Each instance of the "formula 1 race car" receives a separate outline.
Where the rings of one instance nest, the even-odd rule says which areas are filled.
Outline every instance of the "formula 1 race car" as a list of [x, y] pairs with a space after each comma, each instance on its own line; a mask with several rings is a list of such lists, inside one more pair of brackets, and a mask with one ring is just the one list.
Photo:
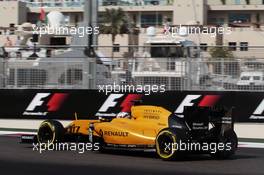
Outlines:
[[[185, 107], [183, 116], [178, 116], [161, 107], [155, 106], [138, 105], [131, 107], [131, 113], [113, 118], [102, 117], [97, 120], [75, 120], [65, 128], [60, 122], [53, 120], [47, 120], [41, 123], [35, 138], [39, 143], [72, 142], [84, 142], [99, 143], [100, 151], [115, 149], [126, 150], [156, 150], [157, 155], [164, 160], [171, 160], [186, 152], [191, 152], [208, 153], [217, 158], [223, 159], [228, 158], [234, 154], [237, 148], [238, 142], [237, 136], [233, 129], [232, 109], [228, 110], [224, 108], [194, 107]], [[26, 136], [22, 137], [23, 142], [30, 137]]]

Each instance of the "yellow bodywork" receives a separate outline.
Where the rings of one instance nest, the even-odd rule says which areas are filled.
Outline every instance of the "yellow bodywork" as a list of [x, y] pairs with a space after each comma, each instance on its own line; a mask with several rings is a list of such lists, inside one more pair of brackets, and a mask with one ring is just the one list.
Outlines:
[[103, 122], [99, 120], [76, 120], [71, 123], [67, 128], [67, 133], [89, 135], [89, 126], [92, 122], [94, 125], [94, 131], [93, 135], [97, 136], [102, 137], [105, 143], [115, 144], [134, 145], [154, 145], [157, 134], [163, 129], [168, 127], [168, 118], [171, 114], [171, 112], [161, 107], [153, 106], [133, 106], [131, 109], [131, 113], [132, 119], [122, 118], [115, 118], [108, 122]]

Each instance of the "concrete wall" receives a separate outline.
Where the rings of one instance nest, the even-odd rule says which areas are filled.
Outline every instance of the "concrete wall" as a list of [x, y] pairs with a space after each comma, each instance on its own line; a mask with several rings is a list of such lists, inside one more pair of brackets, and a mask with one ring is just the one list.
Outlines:
[[26, 4], [22, 2], [12, 1], [0, 1], [0, 15], [1, 27], [9, 27], [9, 24], [12, 23], [17, 24], [15, 25], [21, 24], [27, 21], [27, 9]]
[[[98, 43], [101, 43], [98, 45], [105, 46], [112, 46], [112, 41], [111, 39], [112, 35], [100, 34], [98, 38]], [[129, 42], [128, 43], [129, 38], [127, 34], [123, 34], [125, 35], [120, 35], [116, 36], [115, 43], [113, 44], [119, 44], [121, 46], [127, 46]], [[104, 55], [108, 57], [111, 57], [112, 51], [111, 53], [112, 48], [110, 47], [99, 47], [99, 48]], [[120, 51], [118, 52], [114, 52], [114, 57], [123, 57], [123, 54], [126, 52], [128, 52], [128, 48], [126, 47], [120, 47]]]
[[[206, 23], [207, 9], [206, 1], [202, 0], [194, 0], [196, 1], [190, 0], [175, 0], [174, 5], [173, 23], [176, 25], [185, 24], [197, 24], [197, 22], [202, 25]], [[194, 5], [193, 3], [194, 1]]]

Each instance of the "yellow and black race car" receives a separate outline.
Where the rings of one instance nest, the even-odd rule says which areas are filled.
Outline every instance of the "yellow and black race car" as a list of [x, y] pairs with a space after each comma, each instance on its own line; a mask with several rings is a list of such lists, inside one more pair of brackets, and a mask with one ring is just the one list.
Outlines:
[[[195, 107], [185, 107], [183, 116], [178, 116], [162, 107], [154, 106], [139, 105], [131, 107], [131, 113], [122, 113], [114, 118], [110, 118], [104, 117], [97, 120], [75, 120], [68, 126], [64, 128], [60, 122], [53, 120], [46, 120], [40, 125], [36, 138], [37, 142], [43, 143], [68, 142], [74, 141], [83, 142], [99, 143], [101, 150], [113, 149], [142, 150], [155, 149], [159, 157], [165, 160], [170, 160], [175, 158], [185, 152], [195, 152], [210, 153], [213, 157], [220, 158], [228, 158], [236, 152], [238, 141], [233, 128], [232, 110], [227, 110], [223, 108]], [[30, 137], [22, 137], [22, 141]]]

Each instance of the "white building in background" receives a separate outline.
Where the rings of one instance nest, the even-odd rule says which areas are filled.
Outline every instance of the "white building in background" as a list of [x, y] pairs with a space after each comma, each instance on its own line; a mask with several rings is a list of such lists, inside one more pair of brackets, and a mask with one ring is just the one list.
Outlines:
[[[157, 34], [162, 34], [164, 31], [164, 25], [177, 26], [181, 25], [198, 26], [217, 26], [231, 27], [232, 34], [224, 34], [222, 40], [224, 45], [237, 46], [237, 48], [233, 48], [234, 54], [240, 57], [255, 58], [253, 57], [262, 58], [263, 54], [255, 49], [248, 48], [248, 46], [260, 46], [264, 45], [264, 1], [260, 0], [197, 0], [133, 0], [98, 0], [99, 6], [99, 22], [106, 8], [121, 8], [128, 13], [130, 18], [136, 25], [140, 32], [138, 36], [131, 36], [125, 35], [121, 36], [117, 36], [115, 45], [117, 49], [115, 51], [115, 56], [122, 56], [129, 50], [118, 46], [131, 44], [142, 45], [147, 41], [146, 32], [146, 27], [153, 26], [157, 29]], [[7, 35], [11, 35], [11, 39], [15, 40], [16, 36], [12, 36], [12, 32], [8, 31], [6, 27], [17, 25], [26, 22], [37, 23], [39, 17], [41, 6], [46, 12], [55, 11], [60, 11], [65, 17], [65, 25], [74, 26], [83, 20], [83, 0], [22, 0], [20, 1], [0, 1], [0, 17], [1, 23], [0, 34], [0, 42], [3, 43]], [[202, 50], [207, 51], [207, 45], [216, 45], [216, 38], [209, 35], [195, 35], [189, 35], [188, 38], [196, 43], [204, 46]], [[111, 40], [111, 35], [99, 35], [99, 45], [112, 45]], [[206, 51], [204, 55], [206, 56]]]
[[[184, 89], [195, 86], [200, 86], [202, 80], [207, 80], [209, 76], [209, 72], [219, 74], [228, 74], [227, 79], [237, 76], [239, 71], [235, 66], [233, 72], [227, 73], [223, 71], [211, 71], [213, 65], [205, 66], [201, 59], [210, 56], [208, 46], [213, 46], [220, 43], [229, 46], [233, 46], [230, 49], [236, 57], [253, 59], [256, 58], [264, 58], [262, 48], [252, 48], [248, 46], [264, 46], [264, 1], [260, 0], [151, 0], [98, 0], [99, 7], [98, 12], [99, 23], [102, 16], [107, 8], [122, 8], [128, 15], [131, 22], [135, 24], [138, 34], [126, 34], [117, 36], [114, 45], [113, 51], [114, 69], [110, 69], [112, 77], [119, 81], [118, 83], [126, 83], [132, 80], [139, 84], [160, 83], [165, 84], [172, 89]], [[1, 22], [0, 31], [0, 43], [3, 43], [8, 35], [15, 44], [17, 37], [14, 31], [17, 26], [27, 22], [35, 24], [38, 23], [41, 10], [44, 10], [46, 14], [55, 11], [62, 13], [64, 17], [64, 25], [69, 27], [79, 25], [84, 19], [84, 0], [43, 0], [39, 1], [29, 0], [19, 1], [0, 1], [0, 18]], [[198, 30], [204, 27], [210, 30], [221, 28], [226, 30], [223, 34], [212, 36], [212, 32], [207, 34], [196, 32], [184, 36], [183, 39], [175, 39], [168, 27], [175, 28], [179, 28], [180, 26], [191, 27]], [[196, 54], [196, 61], [202, 63], [199, 65], [195, 65], [195, 59], [191, 65], [181, 53], [180, 47], [186, 41], [190, 41], [191, 45], [199, 45], [203, 46], [199, 52], [191, 52]], [[112, 55], [112, 47], [111, 35], [100, 34], [98, 38], [99, 52], [101, 57], [110, 58]], [[153, 49], [150, 48], [155, 45], [163, 45], [172, 44], [171, 48], [162, 47]], [[132, 56], [128, 45], [134, 45], [143, 47], [134, 47], [134, 51]], [[148, 29], [153, 29], [153, 36], [149, 37]], [[216, 82], [219, 83], [218, 78], [222, 81], [223, 77], [216, 76]], [[157, 50], [164, 55], [157, 55]], [[174, 39], [178, 41], [175, 43], [170, 41]], [[176, 49], [175, 52], [171, 50], [170, 51], [165, 49]], [[127, 62], [133, 58], [135, 62]], [[166, 55], [167, 52], [175, 55]], [[94, 26], [100, 25], [97, 22]], [[179, 47], [174, 47], [177, 43]], [[108, 47], [99, 47], [101, 46], [110, 46]]]

